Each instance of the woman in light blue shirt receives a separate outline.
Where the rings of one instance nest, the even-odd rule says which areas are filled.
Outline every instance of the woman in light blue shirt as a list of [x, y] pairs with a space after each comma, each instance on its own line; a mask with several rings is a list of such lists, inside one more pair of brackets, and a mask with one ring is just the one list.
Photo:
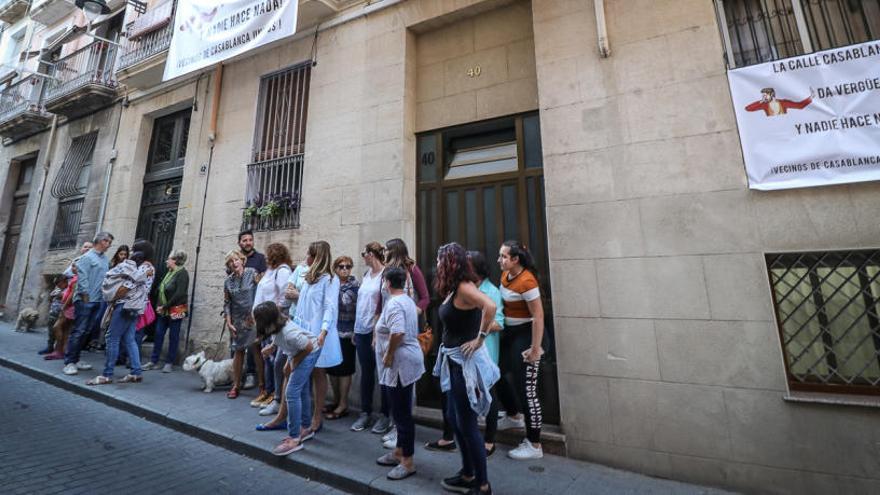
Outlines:
[[[330, 245], [324, 241], [315, 241], [308, 248], [308, 259], [309, 269], [305, 276], [305, 284], [300, 292], [293, 322], [317, 337], [320, 353], [312, 373], [312, 380], [314, 388], [314, 403], [309, 426], [311, 437], [322, 427], [322, 413], [327, 392], [328, 384], [326, 369], [342, 363], [342, 354], [337, 332], [338, 304], [340, 285], [339, 279], [332, 273], [332, 259]], [[290, 395], [288, 391], [288, 403]]]

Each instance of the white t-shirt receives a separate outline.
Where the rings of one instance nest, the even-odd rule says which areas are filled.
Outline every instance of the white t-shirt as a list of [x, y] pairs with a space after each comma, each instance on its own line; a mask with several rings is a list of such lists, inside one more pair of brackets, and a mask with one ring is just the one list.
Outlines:
[[376, 314], [376, 310], [380, 300], [381, 295], [382, 275], [381, 271], [374, 276], [371, 269], [364, 276], [358, 291], [354, 332], [357, 334], [368, 334], [372, 333], [374, 325], [373, 320]]
[[273, 336], [273, 343], [287, 356], [292, 357], [298, 354], [307, 347], [308, 343], [312, 343], [313, 348], [312, 352], [318, 351], [317, 337], [295, 326], [290, 320], [281, 331]]
[[254, 302], [254, 306], [266, 301], [274, 301], [279, 307], [286, 306], [284, 294], [291, 272], [288, 266], [283, 264], [276, 268], [268, 268], [259, 282], [257, 286]]

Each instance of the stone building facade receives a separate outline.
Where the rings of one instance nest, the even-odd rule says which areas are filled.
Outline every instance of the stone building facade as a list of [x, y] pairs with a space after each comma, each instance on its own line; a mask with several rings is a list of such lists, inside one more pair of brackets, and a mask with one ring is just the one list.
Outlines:
[[[221, 67], [162, 84], [163, 27], [148, 26], [146, 36], [123, 40], [114, 100], [84, 116], [55, 118], [38, 133], [6, 140], [0, 152], [0, 221], [8, 243], [14, 201], [28, 192], [17, 247], [2, 261], [11, 267], [6, 313], [38, 304], [48, 276], [59, 272], [75, 250], [50, 247], [60, 201], [50, 193], [74, 138], [98, 129], [76, 241], [83, 242], [99, 228], [113, 232], [119, 244], [143, 235], [190, 253], [189, 269], [194, 272], [190, 348], [214, 345], [220, 335], [224, 253], [235, 247], [238, 230], [255, 226], [257, 247], [283, 241], [299, 261], [311, 240], [329, 240], [335, 254], [357, 255], [368, 241], [405, 238], [419, 263], [429, 271], [437, 245], [454, 239], [493, 254], [504, 237], [521, 236], [538, 256], [550, 326], [551, 361], [543, 395], [569, 455], [664, 477], [758, 492], [811, 493], [870, 493], [880, 489], [876, 386], [805, 392], [797, 386], [777, 312], [771, 263], [775, 254], [877, 249], [880, 236], [871, 223], [880, 207], [877, 183], [770, 192], [749, 190], [726, 76], [731, 17], [762, 2], [693, 0], [385, 0], [378, 2], [303, 0], [298, 35], [224, 63]], [[255, 211], [277, 197], [280, 214], [263, 217]], [[279, 99], [299, 113], [287, 121], [272, 104]], [[868, 282], [867, 314], [875, 313], [877, 293]], [[122, 25], [128, 30], [140, 16], [128, 6]], [[33, 165], [32, 179], [19, 188], [24, 163]], [[791, 1], [767, 14], [788, 19]], [[868, 23], [862, 36], [878, 39], [880, 28]], [[611, 54], [600, 54], [596, 40], [605, 37]], [[858, 3], [870, 20], [875, 13], [868, 1]], [[875, 379], [869, 366], [859, 379]]]

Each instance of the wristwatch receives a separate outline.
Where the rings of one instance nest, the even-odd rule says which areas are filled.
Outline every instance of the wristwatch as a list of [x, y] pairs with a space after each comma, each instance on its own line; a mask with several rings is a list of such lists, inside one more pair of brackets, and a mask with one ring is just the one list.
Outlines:
[[479, 336], [483, 338], [484, 340], [490, 335], [486, 332], [481, 331], [480, 333], [479, 331]]

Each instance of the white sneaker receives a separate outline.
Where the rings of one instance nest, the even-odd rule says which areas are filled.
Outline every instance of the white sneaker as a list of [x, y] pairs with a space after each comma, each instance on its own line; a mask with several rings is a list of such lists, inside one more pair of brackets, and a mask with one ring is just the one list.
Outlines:
[[256, 385], [256, 380], [254, 376], [249, 374], [245, 377], [245, 382], [242, 388], [245, 390], [253, 389]]
[[74, 375], [78, 374], [78, 370], [76, 365], [73, 363], [68, 363], [63, 369], [63, 373], [66, 375]]
[[382, 436], [381, 440], [384, 442], [388, 441], [389, 439], [394, 438], [396, 441], [397, 435], [396, 427], [392, 427], [391, 431]]
[[159, 367], [158, 363], [147, 362], [147, 363], [142, 365], [142, 371], [147, 371], [159, 369]]
[[171, 373], [173, 370], [173, 365], [170, 363], [166, 363], [162, 369], [162, 372], [165, 373]]
[[524, 416], [516, 419], [506, 415], [498, 419], [497, 431], [502, 431], [512, 429], [522, 429], [525, 427]]
[[260, 410], [259, 413], [260, 416], [265, 416], [274, 415], [278, 413], [280, 406], [279, 401], [273, 400], [270, 404]]
[[538, 447], [536, 448], [528, 439], [524, 439], [522, 443], [516, 448], [507, 453], [511, 459], [520, 460], [539, 459], [543, 457], [543, 453], [542, 448]]
[[75, 364], [77, 370], [90, 370], [93, 368], [90, 364], [80, 361]]
[[392, 449], [397, 448], [397, 430], [390, 430], [392, 432], [382, 437], [382, 447], [388, 449]]

